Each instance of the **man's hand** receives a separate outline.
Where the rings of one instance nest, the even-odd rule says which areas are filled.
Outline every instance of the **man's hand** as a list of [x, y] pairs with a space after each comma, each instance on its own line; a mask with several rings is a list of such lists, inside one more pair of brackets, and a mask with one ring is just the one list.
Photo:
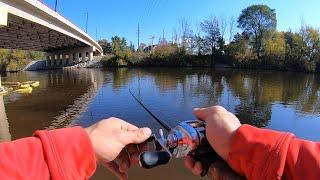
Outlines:
[[138, 164], [139, 160], [139, 153], [147, 150], [147, 145], [142, 143], [148, 139], [151, 135], [151, 130], [148, 128], [139, 128], [120, 119], [114, 118], [108, 118], [110, 119], [103, 120], [87, 128], [86, 129], [93, 146], [97, 158], [99, 162], [101, 162], [120, 179], [127, 179], [127, 172], [130, 166]]
[[[210, 144], [217, 153], [226, 161], [230, 150], [231, 140], [233, 135], [237, 129], [241, 126], [240, 122], [236, 116], [230, 112], [229, 112], [224, 108], [220, 106], [215, 106], [207, 108], [198, 108], [194, 109], [193, 113], [198, 119], [206, 122], [206, 135], [208, 140]], [[199, 175], [202, 171], [202, 166], [200, 162], [197, 162], [192, 158], [188, 156], [184, 160], [186, 167], [192, 171], [194, 175]]]

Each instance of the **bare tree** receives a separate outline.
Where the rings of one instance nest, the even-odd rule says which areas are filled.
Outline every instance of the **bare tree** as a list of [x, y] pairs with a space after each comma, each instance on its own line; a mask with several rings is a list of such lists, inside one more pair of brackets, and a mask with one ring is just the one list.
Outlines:
[[172, 43], [174, 44], [178, 44], [178, 34], [176, 28], [173, 29], [172, 38]]
[[235, 32], [234, 33], [235, 29], [235, 18], [232, 16], [230, 19], [229, 24], [230, 22], [229, 27], [229, 43], [232, 42]]
[[186, 18], [181, 18], [179, 21], [181, 33], [181, 38], [182, 48], [185, 49], [186, 49], [188, 45], [188, 41], [192, 35], [192, 31], [190, 27], [190, 24]]
[[224, 15], [221, 15], [220, 17], [219, 24], [220, 36], [224, 39], [226, 38], [224, 38], [227, 26], [227, 21]]
[[210, 16], [210, 17], [206, 19], [200, 24], [202, 31], [206, 34], [205, 38], [208, 45], [210, 49], [211, 55], [211, 66], [215, 65], [214, 64], [214, 56], [216, 52], [216, 47], [218, 46], [218, 42], [221, 37], [220, 32], [219, 26], [219, 22], [216, 17], [212, 16]]

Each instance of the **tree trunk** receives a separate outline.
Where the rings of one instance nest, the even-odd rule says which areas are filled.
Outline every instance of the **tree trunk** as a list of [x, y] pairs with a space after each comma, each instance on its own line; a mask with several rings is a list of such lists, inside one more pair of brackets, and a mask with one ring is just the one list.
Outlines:
[[211, 57], [210, 56], [211, 67], [214, 67], [214, 60], [215, 50], [215, 46], [216, 45], [212, 46]]

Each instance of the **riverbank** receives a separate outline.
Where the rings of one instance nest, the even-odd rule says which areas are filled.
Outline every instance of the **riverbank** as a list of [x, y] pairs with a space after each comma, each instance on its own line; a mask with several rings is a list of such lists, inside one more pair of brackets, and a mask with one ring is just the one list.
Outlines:
[[32, 51], [16, 50], [0, 49], [0, 72], [17, 72], [23, 70], [27, 65], [33, 61], [41, 59], [43, 59], [43, 53], [41, 52]]
[[293, 62], [272, 60], [262, 59], [253, 59], [240, 61], [236, 60], [229, 56], [223, 56], [215, 57], [213, 66], [211, 63], [210, 55], [188, 55], [184, 54], [176, 55], [171, 55], [162, 57], [158, 57], [151, 54], [147, 55], [144, 55], [139, 58], [134, 58], [126, 60], [112, 55], [104, 56], [101, 60], [102, 67], [106, 68], [109, 67], [204, 67], [208, 68], [212, 67], [219, 68], [247, 69], [258, 70], [266, 70], [288, 72], [319, 73], [319, 64], [314, 62], [309, 62], [297, 61]]

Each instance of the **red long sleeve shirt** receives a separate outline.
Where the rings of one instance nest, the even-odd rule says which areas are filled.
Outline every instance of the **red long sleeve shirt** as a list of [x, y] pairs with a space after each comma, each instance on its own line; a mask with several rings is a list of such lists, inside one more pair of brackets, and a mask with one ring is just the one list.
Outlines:
[[[95, 172], [96, 164], [95, 155], [89, 138], [86, 132], [79, 127], [48, 131], [37, 131], [34, 137], [27, 138], [0, 144], [0, 179], [39, 179], [43, 180], [48, 179], [58, 180], [81, 179], [88, 179]], [[282, 178], [291, 179], [320, 179], [320, 158], [317, 153], [320, 153], [320, 144], [295, 138], [292, 134], [260, 129], [247, 125], [243, 125], [238, 129], [233, 138], [230, 152], [228, 162], [232, 168], [249, 179], [278, 179]]]
[[61, 129], [49, 131], [38, 131], [35, 133], [35, 137], [26, 138], [10, 142], [0, 143], [0, 179], [21, 179], [44, 180], [48, 179], [59, 180], [88, 179], [95, 172], [96, 164], [95, 154], [92, 147], [90, 140], [86, 132], [81, 127], [75, 127], [73, 128]]
[[238, 173], [244, 175], [248, 179], [306, 179], [304, 180], [320, 179], [320, 143], [302, 140], [294, 137], [294, 135], [289, 133], [285, 133], [269, 130], [256, 128], [248, 125], [242, 125], [236, 132], [233, 138], [228, 160], [229, 165]]

